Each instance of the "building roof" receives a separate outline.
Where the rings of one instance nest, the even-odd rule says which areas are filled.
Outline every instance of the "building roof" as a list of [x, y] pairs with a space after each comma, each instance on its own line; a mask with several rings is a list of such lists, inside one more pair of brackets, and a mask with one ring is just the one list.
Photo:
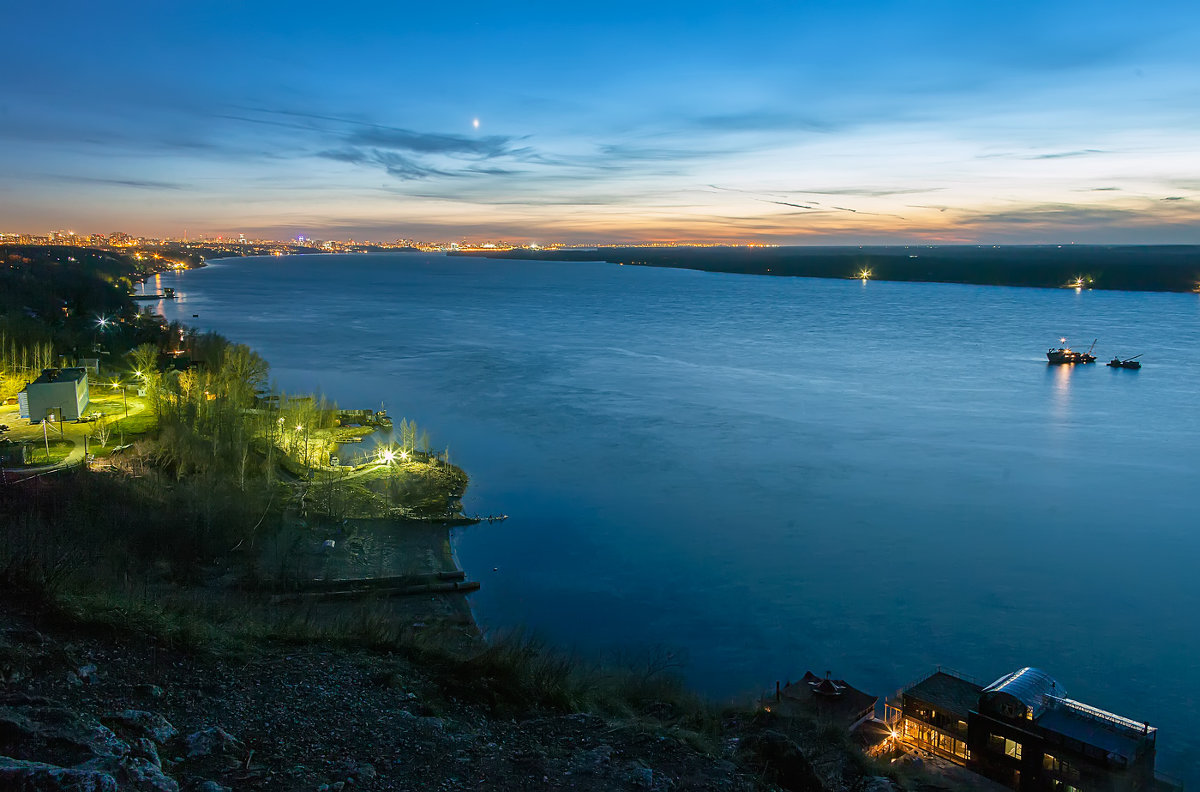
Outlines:
[[1107, 754], [1131, 760], [1136, 756], [1140, 746], [1155, 739], [1156, 729], [1068, 699], [1053, 699], [1046, 710], [1034, 721], [1040, 728], [1057, 733], [1103, 750]]
[[47, 369], [43, 370], [40, 376], [30, 384], [32, 385], [56, 383], [61, 382], [75, 382], [86, 378], [88, 371], [84, 368], [64, 368], [60, 369]]
[[807, 671], [802, 679], [784, 687], [781, 692], [781, 699], [773, 709], [785, 715], [803, 715], [820, 720], [834, 722], [849, 728], [862, 718], [864, 713], [874, 708], [877, 697], [856, 689], [843, 680], [819, 677]]
[[931, 705], [936, 709], [955, 714], [965, 721], [969, 712], [977, 707], [983, 686], [940, 669], [916, 684], [902, 691], [904, 696], [918, 699]]
[[1061, 697], [1067, 695], [1055, 679], [1041, 669], [1026, 667], [1002, 677], [983, 689], [983, 697], [989, 700], [998, 695], [1006, 694], [1016, 699], [1032, 712], [1034, 719], [1042, 714], [1051, 703], [1050, 697]]

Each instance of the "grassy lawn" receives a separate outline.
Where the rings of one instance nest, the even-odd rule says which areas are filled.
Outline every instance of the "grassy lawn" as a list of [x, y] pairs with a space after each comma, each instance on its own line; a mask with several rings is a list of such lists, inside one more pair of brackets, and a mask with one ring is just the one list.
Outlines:
[[[98, 412], [108, 417], [123, 417], [125, 413], [125, 404], [120, 394], [98, 394], [92, 390], [89, 399], [89, 403], [86, 410], [88, 414]], [[131, 413], [135, 409], [132, 400], [130, 406]]]
[[[125, 417], [125, 400], [118, 391], [114, 394], [103, 394], [90, 400], [87, 412], [100, 412], [112, 420], [112, 433], [118, 437], [123, 433], [127, 443], [132, 438], [154, 431], [157, 427], [157, 420], [154, 415], [153, 406], [149, 399], [130, 393], [128, 397], [129, 418]], [[115, 444], [116, 440], [110, 440], [110, 444]]]
[[145, 434], [154, 431], [157, 427], [157, 421], [152, 410], [148, 409], [136, 415], [131, 414], [129, 418], [122, 418], [114, 423], [113, 432], [125, 434], [127, 443], [131, 437]]
[[46, 443], [41, 440], [31, 443], [31, 454], [30, 465], [36, 465], [55, 464], [63, 461], [70, 453], [74, 449], [75, 445], [72, 441], [60, 438], [49, 438], [49, 458], [47, 459]]

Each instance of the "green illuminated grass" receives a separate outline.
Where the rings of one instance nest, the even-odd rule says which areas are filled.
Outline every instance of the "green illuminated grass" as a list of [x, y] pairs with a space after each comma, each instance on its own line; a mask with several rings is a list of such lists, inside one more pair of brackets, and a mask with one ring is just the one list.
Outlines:
[[47, 444], [43, 439], [31, 443], [31, 465], [57, 464], [66, 459], [75, 446], [74, 441], [53, 437], [48, 440], [49, 456], [47, 458]]

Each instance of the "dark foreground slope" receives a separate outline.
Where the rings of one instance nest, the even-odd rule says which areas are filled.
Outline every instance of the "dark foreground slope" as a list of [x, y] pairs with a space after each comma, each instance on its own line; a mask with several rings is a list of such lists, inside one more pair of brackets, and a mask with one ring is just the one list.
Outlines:
[[1200, 283], [1200, 246], [1062, 246], [997, 246], [805, 247], [749, 248], [741, 247], [667, 248], [609, 247], [587, 250], [472, 252], [463, 255], [503, 258], [572, 261], [596, 261], [730, 273], [831, 278], [857, 278], [866, 269], [875, 280], [934, 282], [1058, 288], [1081, 281], [1084, 288], [1117, 290], [1193, 292]]
[[581, 711], [545, 696], [553, 665], [521, 670], [497, 659], [464, 661], [339, 642], [265, 640], [222, 647], [183, 646], [120, 627], [121, 612], [106, 626], [72, 620], [59, 609], [52, 618], [9, 600], [0, 605], [0, 789], [171, 792], [175, 790], [468, 790], [855, 790], [885, 792], [923, 788], [916, 776], [881, 777], [830, 730], [777, 721], [765, 713], [727, 711], [712, 723], [700, 724], [674, 700], [647, 699], [640, 708], [613, 714]]

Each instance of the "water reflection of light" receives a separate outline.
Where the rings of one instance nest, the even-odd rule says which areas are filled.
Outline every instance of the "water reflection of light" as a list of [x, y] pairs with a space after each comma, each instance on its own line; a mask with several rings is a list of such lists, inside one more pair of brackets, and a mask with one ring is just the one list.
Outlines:
[[1070, 378], [1075, 367], [1071, 365], [1047, 365], [1047, 374], [1053, 381], [1053, 413], [1056, 420], [1063, 420], [1068, 417], [1070, 409]]

